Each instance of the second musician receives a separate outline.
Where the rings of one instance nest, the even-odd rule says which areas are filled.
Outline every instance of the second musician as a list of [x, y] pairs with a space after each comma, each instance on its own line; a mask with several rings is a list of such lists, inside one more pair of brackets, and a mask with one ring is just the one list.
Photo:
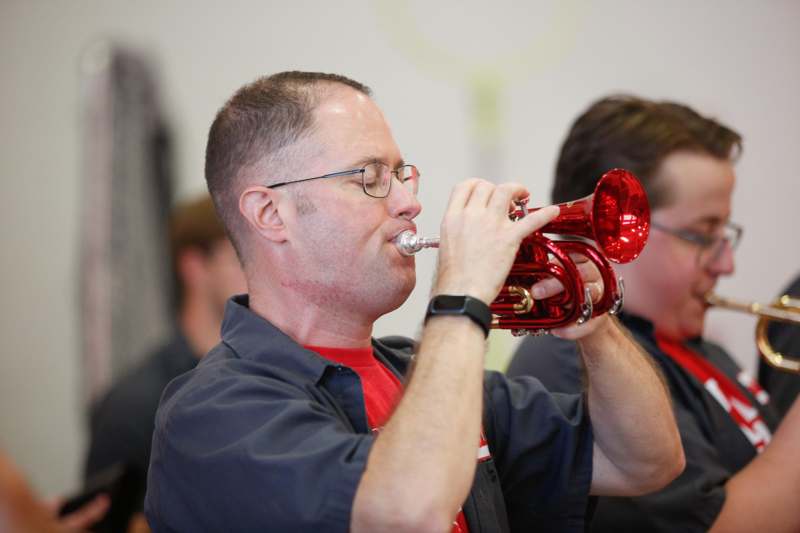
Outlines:
[[[553, 192], [554, 201], [580, 196], [593, 188], [595, 179], [610, 165], [624, 165], [637, 175], [646, 188], [653, 212], [649, 243], [637, 261], [616, 267], [626, 281], [626, 298], [621, 320], [658, 364], [669, 384], [687, 460], [686, 471], [667, 487], [653, 494], [632, 498], [600, 498], [592, 531], [698, 532], [703, 531], [800, 531], [800, 514], [797, 510], [800, 464], [795, 460], [800, 449], [800, 404], [796, 402], [777, 431], [776, 420], [756, 382], [747, 377], [725, 351], [702, 338], [707, 303], [704, 298], [720, 277], [734, 273], [733, 251], [741, 235], [741, 228], [731, 222], [731, 197], [735, 181], [733, 164], [741, 149], [741, 138], [735, 131], [678, 103], [650, 101], [633, 97], [608, 97], [595, 103], [573, 124], [560, 153]], [[552, 338], [529, 338], [522, 344], [509, 369], [511, 375], [531, 374], [542, 380], [552, 391], [580, 391], [582, 370], [574, 343]]]

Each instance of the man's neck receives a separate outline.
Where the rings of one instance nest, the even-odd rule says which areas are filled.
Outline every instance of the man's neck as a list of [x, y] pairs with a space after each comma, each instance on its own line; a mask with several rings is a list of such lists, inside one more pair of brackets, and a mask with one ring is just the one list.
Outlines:
[[307, 295], [298, 293], [286, 288], [279, 290], [263, 287], [254, 289], [251, 285], [249, 296], [250, 310], [264, 318], [301, 345], [309, 345], [342, 348], [362, 348], [371, 346], [373, 320], [352, 313], [342, 305], [338, 306], [316, 301]]

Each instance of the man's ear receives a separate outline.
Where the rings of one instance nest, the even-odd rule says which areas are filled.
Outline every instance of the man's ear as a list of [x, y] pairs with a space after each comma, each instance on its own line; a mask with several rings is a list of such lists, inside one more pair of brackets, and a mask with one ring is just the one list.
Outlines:
[[253, 231], [259, 235], [273, 242], [284, 242], [286, 238], [286, 228], [278, 206], [279, 192], [262, 185], [255, 185], [244, 189], [239, 198], [239, 209]]

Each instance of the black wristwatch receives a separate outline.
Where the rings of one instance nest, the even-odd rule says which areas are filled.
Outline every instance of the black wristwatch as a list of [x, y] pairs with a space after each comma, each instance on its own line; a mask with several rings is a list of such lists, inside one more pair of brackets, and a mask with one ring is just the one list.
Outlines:
[[431, 316], [448, 315], [460, 315], [467, 316], [482, 328], [487, 338], [488, 336], [492, 320], [492, 314], [489, 306], [479, 299], [473, 297], [462, 295], [438, 295], [431, 300], [428, 306], [425, 319], [426, 323]]

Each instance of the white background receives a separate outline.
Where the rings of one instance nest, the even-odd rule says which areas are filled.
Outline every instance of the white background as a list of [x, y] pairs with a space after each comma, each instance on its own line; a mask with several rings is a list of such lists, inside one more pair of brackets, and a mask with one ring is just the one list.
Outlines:
[[[477, 68], [500, 83], [501, 118], [490, 179], [523, 181], [532, 189], [534, 206], [546, 202], [556, 152], [571, 120], [598, 96], [621, 91], [685, 102], [741, 131], [746, 143], [734, 200], [734, 220], [746, 227], [735, 276], [720, 283], [720, 293], [765, 301], [772, 298], [800, 268], [796, 216], [800, 177], [800, 1], [610, 1], [592, 3], [543, 1], [445, 2], [341, 0], [336, 2], [4, 1], [0, 4], [0, 174], [1, 183], [0, 238], [3, 306], [0, 310], [0, 446], [25, 470], [38, 490], [48, 495], [77, 488], [86, 434], [79, 369], [76, 272], [79, 216], [82, 199], [80, 166], [79, 57], [89, 44], [101, 38], [114, 39], [151, 56], [161, 77], [164, 104], [175, 128], [180, 197], [203, 191], [203, 155], [206, 133], [215, 112], [237, 87], [261, 75], [287, 69], [318, 70], [346, 74], [372, 86], [407, 160], [415, 162], [423, 171], [421, 226], [428, 235], [436, 233], [448, 193], [453, 184], [476, 173], [479, 166], [467, 74]], [[727, 346], [747, 369], [755, 367], [752, 318], [716, 311], [711, 314], [709, 336]], [[429, 289], [434, 253], [418, 256], [418, 288], [402, 309], [378, 323], [376, 334], [415, 334]], [[512, 346], [508, 336], [493, 340], [494, 364], [500, 366]]]

